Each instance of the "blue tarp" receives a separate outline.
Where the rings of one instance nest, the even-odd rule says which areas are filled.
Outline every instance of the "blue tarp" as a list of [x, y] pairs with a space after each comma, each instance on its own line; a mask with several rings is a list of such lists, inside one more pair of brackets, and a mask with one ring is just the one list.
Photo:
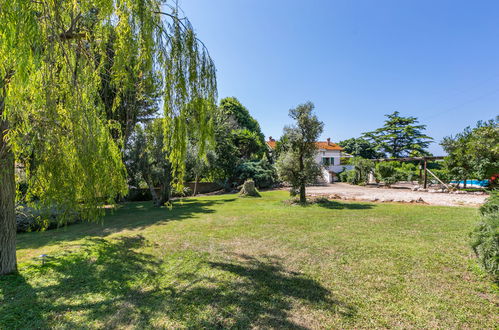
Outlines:
[[[477, 185], [483, 187], [485, 187], [489, 185], [489, 180], [466, 180], [466, 185]], [[462, 181], [451, 181], [451, 183], [457, 184], [464, 185], [464, 180]]]

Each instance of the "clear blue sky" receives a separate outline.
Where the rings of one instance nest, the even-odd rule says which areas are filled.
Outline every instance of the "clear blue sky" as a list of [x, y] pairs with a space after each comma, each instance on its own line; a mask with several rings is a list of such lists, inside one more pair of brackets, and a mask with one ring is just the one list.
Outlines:
[[[279, 137], [285, 124], [289, 124], [288, 109], [309, 100], [315, 103], [317, 116], [326, 124], [322, 138], [330, 137], [335, 141], [358, 136], [363, 132], [380, 127], [384, 119], [383, 115], [398, 110], [403, 115], [417, 116], [428, 128], [427, 133], [438, 142], [445, 136], [456, 133], [479, 120], [491, 119], [499, 113], [499, 1], [419, 0], [221, 0], [180, 0], [180, 5], [193, 24], [200, 39], [205, 42], [217, 66], [219, 97], [236, 96], [259, 122], [265, 135]], [[441, 149], [437, 142], [430, 147], [431, 153], [442, 154]]]

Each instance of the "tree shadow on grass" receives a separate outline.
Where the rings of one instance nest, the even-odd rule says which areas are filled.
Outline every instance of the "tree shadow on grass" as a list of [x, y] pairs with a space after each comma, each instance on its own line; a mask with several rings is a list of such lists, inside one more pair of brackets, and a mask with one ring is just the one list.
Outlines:
[[42, 265], [30, 265], [24, 272], [37, 283], [31, 287], [21, 275], [0, 282], [4, 300], [0, 311], [7, 311], [11, 317], [0, 316], [0, 325], [7, 327], [42, 328], [46, 326], [99, 327], [111, 328], [132, 327], [142, 328], [162, 327], [221, 328], [229, 327], [240, 328], [260, 327], [291, 328], [305, 328], [293, 321], [293, 307], [297, 305], [313, 310], [322, 310], [349, 319], [355, 317], [355, 309], [333, 298], [331, 292], [318, 282], [299, 273], [287, 271], [278, 257], [262, 256], [231, 255], [230, 260], [212, 261], [209, 255], [193, 251], [181, 251], [168, 255], [161, 259], [139, 251], [146, 250], [152, 245], [141, 236], [110, 240], [95, 238], [78, 252], [62, 254]]
[[0, 276], [0, 329], [20, 329], [25, 328], [40, 329], [44, 329], [48, 327], [44, 317], [36, 294], [36, 290], [28, 283], [24, 277], [18, 274]]
[[373, 204], [359, 203], [355, 203], [347, 202], [347, 203], [335, 201], [336, 200], [328, 200], [326, 201], [321, 201], [317, 203], [316, 204], [321, 207], [329, 209], [339, 209], [360, 210], [371, 209], [376, 206]]
[[63, 241], [70, 241], [80, 239], [84, 237], [104, 237], [124, 230], [145, 228], [151, 225], [194, 218], [202, 214], [215, 213], [214, 206], [225, 203], [235, 201], [237, 198], [222, 198], [224, 199], [208, 200], [188, 199], [181, 201], [176, 201], [171, 209], [164, 207], [161, 208], [155, 207], [150, 202], [134, 202], [123, 204], [120, 208], [115, 211], [110, 211], [101, 222], [95, 223], [80, 223], [43, 232], [22, 233], [18, 235], [17, 249], [37, 248], [43, 246], [56, 244]]

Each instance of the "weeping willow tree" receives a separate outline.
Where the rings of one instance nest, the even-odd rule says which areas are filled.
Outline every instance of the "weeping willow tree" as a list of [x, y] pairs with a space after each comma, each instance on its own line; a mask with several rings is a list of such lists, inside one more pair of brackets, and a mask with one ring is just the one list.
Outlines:
[[[103, 66], [112, 62], [108, 78], [116, 97], [112, 99], [111, 109], [119, 109], [125, 101], [124, 97], [131, 88], [146, 88], [135, 77], [154, 71], [159, 79], [164, 109], [164, 127], [169, 160], [176, 178], [183, 177], [188, 131], [206, 139], [209, 132], [209, 115], [216, 98], [215, 68], [205, 47], [197, 38], [188, 20], [181, 16], [176, 5], [164, 0], [0, 0], [0, 275], [16, 271], [15, 239], [16, 227], [15, 216], [16, 176], [20, 169], [25, 173], [28, 186], [26, 200], [39, 207], [50, 206], [67, 213], [77, 211], [82, 218], [89, 220], [97, 219], [102, 211], [101, 205], [126, 192], [125, 172], [117, 140], [110, 132], [119, 130], [115, 121], [106, 119], [106, 109], [101, 96]], [[113, 43], [113, 60], [109, 61], [110, 52], [107, 45]]]

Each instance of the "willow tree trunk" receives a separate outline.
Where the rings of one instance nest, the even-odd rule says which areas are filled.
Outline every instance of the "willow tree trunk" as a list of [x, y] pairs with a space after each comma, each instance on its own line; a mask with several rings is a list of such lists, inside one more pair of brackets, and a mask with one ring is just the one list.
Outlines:
[[163, 206], [170, 201], [172, 192], [171, 179], [170, 173], [171, 169], [170, 167], [167, 167], [164, 172], [164, 177], [163, 182], [160, 186], [160, 190], [159, 199], [157, 205], [158, 206]]
[[2, 119], [4, 104], [2, 96], [0, 94], [0, 275], [12, 273], [17, 270], [16, 255], [16, 231], [15, 208], [15, 169], [14, 156], [12, 150], [6, 141], [5, 137], [8, 127], [8, 121]]

